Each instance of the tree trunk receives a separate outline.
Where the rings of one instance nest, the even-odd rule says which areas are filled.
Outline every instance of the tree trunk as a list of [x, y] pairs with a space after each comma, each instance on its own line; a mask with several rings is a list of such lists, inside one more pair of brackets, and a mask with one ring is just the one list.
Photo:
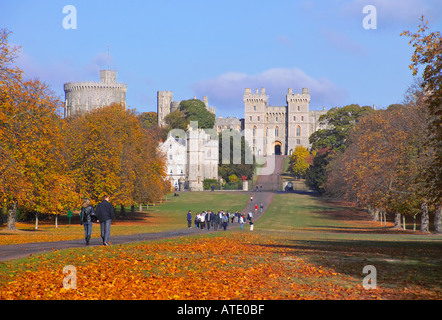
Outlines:
[[403, 220], [403, 229], [406, 230], [406, 220], [405, 215], [402, 216]]
[[420, 231], [425, 233], [429, 233], [429, 222], [428, 207], [426, 202], [424, 202], [421, 207], [421, 227]]
[[438, 207], [435, 212], [434, 227], [436, 233], [442, 233], [442, 205]]
[[394, 229], [400, 229], [401, 227], [401, 214], [397, 212], [396, 211], [395, 216]]
[[372, 210], [372, 217], [374, 221], [379, 221], [379, 209], [375, 208], [373, 209]]
[[142, 212], [143, 211], [142, 204], [141, 202], [139, 205], [139, 211]]
[[36, 219], [35, 220], [35, 230], [38, 230], [38, 212], [36, 212], [35, 215]]
[[55, 227], [58, 228], [58, 214], [56, 214], [55, 217]]
[[7, 224], [6, 230], [17, 230], [15, 224], [17, 216], [17, 204], [18, 203], [14, 202], [11, 209], [8, 211], [8, 215]]

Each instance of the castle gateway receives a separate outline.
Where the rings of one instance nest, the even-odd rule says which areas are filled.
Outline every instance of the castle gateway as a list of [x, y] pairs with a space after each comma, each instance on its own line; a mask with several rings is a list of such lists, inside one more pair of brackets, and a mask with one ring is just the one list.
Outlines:
[[243, 100], [245, 105], [244, 134], [246, 140], [256, 156], [281, 155], [291, 155], [294, 150], [297, 146], [303, 146], [310, 149], [309, 136], [319, 129], [319, 117], [326, 113], [325, 109], [321, 111], [309, 111], [310, 94], [308, 88], [303, 88], [301, 93], [294, 93], [290, 87], [286, 96], [287, 106], [267, 106], [268, 98], [264, 88], [252, 94], [251, 88], [246, 88], [243, 96]]

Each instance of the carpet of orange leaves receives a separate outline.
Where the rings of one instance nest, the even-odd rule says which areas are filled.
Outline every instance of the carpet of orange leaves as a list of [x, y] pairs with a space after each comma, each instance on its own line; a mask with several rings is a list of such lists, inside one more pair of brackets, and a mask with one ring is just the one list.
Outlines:
[[[400, 293], [379, 287], [375, 290], [364, 290], [362, 286], [362, 276], [358, 279], [312, 263], [291, 249], [278, 245], [278, 241], [267, 236], [236, 233], [198, 238], [193, 237], [124, 246], [98, 247], [61, 253], [56, 252], [49, 257], [41, 256], [38, 261], [23, 265], [21, 269], [13, 274], [0, 273], [0, 299], [179, 299], [183, 300], [220, 299], [380, 299], [392, 297], [400, 297]], [[77, 272], [77, 289], [63, 289], [62, 282], [65, 275], [62, 271], [64, 265], [75, 265]]]

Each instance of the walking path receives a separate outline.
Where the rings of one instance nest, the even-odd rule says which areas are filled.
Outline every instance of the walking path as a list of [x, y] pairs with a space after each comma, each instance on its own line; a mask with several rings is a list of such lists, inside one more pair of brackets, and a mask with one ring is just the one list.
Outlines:
[[[44, 242], [17, 244], [0, 246], [0, 262], [30, 256], [36, 254], [57, 250], [81, 247], [85, 247], [83, 239], [70, 240], [50, 242]], [[211, 230], [207, 232], [207, 229], [202, 230], [197, 228], [187, 228], [187, 223], [185, 219], [185, 213], [183, 210], [183, 229], [166, 231], [154, 233], [148, 233], [128, 235], [112, 236], [112, 231], [110, 239], [111, 245], [124, 244], [128, 243], [178, 237], [211, 232], [223, 232]], [[266, 211], [273, 198], [274, 192], [249, 192], [255, 198], [252, 203], [248, 203], [243, 213], [253, 211], [253, 220], [255, 221]], [[101, 238], [91, 238], [89, 247], [98, 246], [102, 246]], [[265, 206], [262, 214], [258, 208], [258, 214], [254, 214], [254, 206], [257, 202], [258, 206], [262, 203]], [[228, 229], [239, 228], [239, 224], [235, 221], [233, 224], [229, 224]]]
[[[242, 213], [247, 214], [250, 210], [253, 214], [253, 221], [259, 219], [266, 211], [273, 199], [275, 192], [266, 190], [279, 190], [279, 177], [278, 173], [282, 173], [282, 166], [283, 158], [276, 155], [275, 170], [270, 174], [260, 175], [257, 180], [257, 185], [263, 185], [263, 191], [253, 192], [247, 192], [254, 198], [252, 202], [249, 200]], [[28, 243], [11, 245], [0, 246], [0, 262], [29, 256], [36, 254], [57, 250], [81, 247], [85, 247], [83, 238], [78, 240], [72, 240], [49, 242]], [[195, 228], [187, 228], [183, 229], [153, 233], [136, 234], [132, 235], [111, 236], [110, 241], [112, 245], [169, 238], [185, 236], [194, 234], [198, 234], [202, 232], [221, 232], [212, 230], [208, 231]], [[102, 246], [101, 238], [91, 238], [89, 246]], [[239, 228], [239, 224], [235, 222], [229, 225], [228, 230], [235, 228]], [[183, 213], [183, 226], [187, 225], [185, 218], [185, 213]], [[258, 211], [256, 214], [254, 210], [255, 205], [258, 205]], [[263, 213], [260, 212], [260, 204], [263, 204]], [[270, 159], [271, 167], [273, 167], [272, 159]]]

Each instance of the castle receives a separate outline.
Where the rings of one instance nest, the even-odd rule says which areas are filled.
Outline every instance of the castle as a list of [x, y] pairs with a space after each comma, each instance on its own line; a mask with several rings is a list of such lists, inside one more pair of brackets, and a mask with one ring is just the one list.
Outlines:
[[[326, 113], [325, 108], [321, 111], [309, 111], [310, 95], [308, 88], [303, 88], [301, 93], [294, 93], [290, 87], [286, 96], [287, 106], [268, 106], [268, 97], [264, 87], [252, 94], [251, 88], [246, 88], [243, 97], [245, 119], [217, 117], [215, 121], [215, 126], [211, 133], [221, 134], [225, 130], [236, 130], [241, 132], [252, 149], [255, 156], [264, 157], [271, 155], [291, 155], [297, 146], [311, 147], [309, 136], [320, 128], [319, 117]], [[173, 186], [180, 190], [186, 189], [193, 190], [202, 190], [202, 183], [204, 179], [218, 179], [218, 142], [203, 130], [196, 131], [190, 127], [187, 133], [182, 133], [183, 137], [176, 138], [172, 133], [165, 142], [160, 145], [160, 149], [165, 153], [167, 160], [168, 174]], [[157, 107], [158, 125], [163, 127], [165, 115], [178, 109], [180, 101], [173, 101], [173, 91], [157, 91]], [[203, 101], [209, 111], [215, 113], [215, 108], [208, 106], [208, 98], [204, 96]]]
[[203, 191], [203, 181], [206, 179], [218, 179], [218, 152], [219, 148], [217, 139], [213, 139], [211, 134], [202, 129], [199, 129], [191, 123], [187, 132], [180, 130], [172, 130], [169, 134], [167, 139], [164, 143], [160, 143], [159, 148], [166, 156], [167, 172], [168, 178], [174, 188], [179, 191], [187, 190], [194, 191]]
[[[310, 135], [320, 128], [319, 116], [326, 113], [325, 108], [321, 111], [309, 111], [310, 95], [308, 88], [303, 88], [301, 93], [294, 93], [290, 87], [286, 93], [286, 106], [268, 106], [268, 96], [263, 88], [252, 93], [251, 88], [246, 88], [243, 97], [245, 119], [217, 117], [213, 130], [201, 130], [193, 123], [186, 132], [170, 132], [166, 141], [160, 144], [159, 148], [166, 156], [168, 178], [177, 190], [185, 190], [198, 191], [203, 189], [203, 180], [208, 179], [218, 179], [219, 149], [217, 135], [225, 131], [237, 130], [242, 133], [256, 157], [265, 157], [271, 155], [291, 155], [297, 146], [311, 147], [309, 140]], [[97, 108], [115, 103], [123, 103], [126, 107], [126, 84], [116, 82], [117, 71], [109, 70], [100, 70], [101, 82], [73, 82], [64, 84], [65, 98], [65, 117], [81, 114]], [[178, 109], [181, 101], [173, 101], [173, 91], [157, 91], [157, 109], [158, 125], [163, 126], [165, 117], [170, 113]], [[207, 96], [202, 99], [208, 111], [215, 114], [215, 107], [209, 107]]]
[[[203, 181], [206, 179], [218, 179], [218, 152], [219, 148], [217, 139], [212, 139], [212, 134], [206, 132], [206, 130], [198, 129], [196, 124], [191, 123], [187, 131], [177, 130], [172, 130], [169, 134], [167, 140], [159, 145], [159, 149], [166, 155], [167, 173], [172, 186], [177, 190], [203, 191]], [[163, 126], [165, 117], [170, 113], [178, 109], [181, 101], [173, 101], [173, 95], [172, 91], [157, 91], [157, 109], [158, 125]], [[208, 112], [215, 113], [215, 108], [208, 106], [208, 99], [206, 96], [202, 98]]]
[[92, 110], [98, 108], [109, 105], [113, 103], [123, 103], [126, 107], [126, 95], [127, 87], [125, 83], [116, 83], [117, 72], [113, 70], [101, 70], [100, 73], [101, 82], [73, 82], [64, 84], [65, 102], [64, 117], [67, 117], [81, 114]]
[[309, 111], [310, 95], [308, 88], [303, 88], [301, 93], [293, 93], [293, 89], [289, 88], [286, 97], [287, 106], [272, 106], [268, 105], [268, 97], [264, 88], [253, 93], [250, 88], [246, 88], [243, 97], [245, 114], [244, 123], [244, 136], [249, 145], [256, 156], [280, 155], [291, 155], [297, 146], [311, 147], [309, 140], [310, 135], [320, 128], [319, 119], [321, 115], [326, 113], [325, 108], [321, 111]]

